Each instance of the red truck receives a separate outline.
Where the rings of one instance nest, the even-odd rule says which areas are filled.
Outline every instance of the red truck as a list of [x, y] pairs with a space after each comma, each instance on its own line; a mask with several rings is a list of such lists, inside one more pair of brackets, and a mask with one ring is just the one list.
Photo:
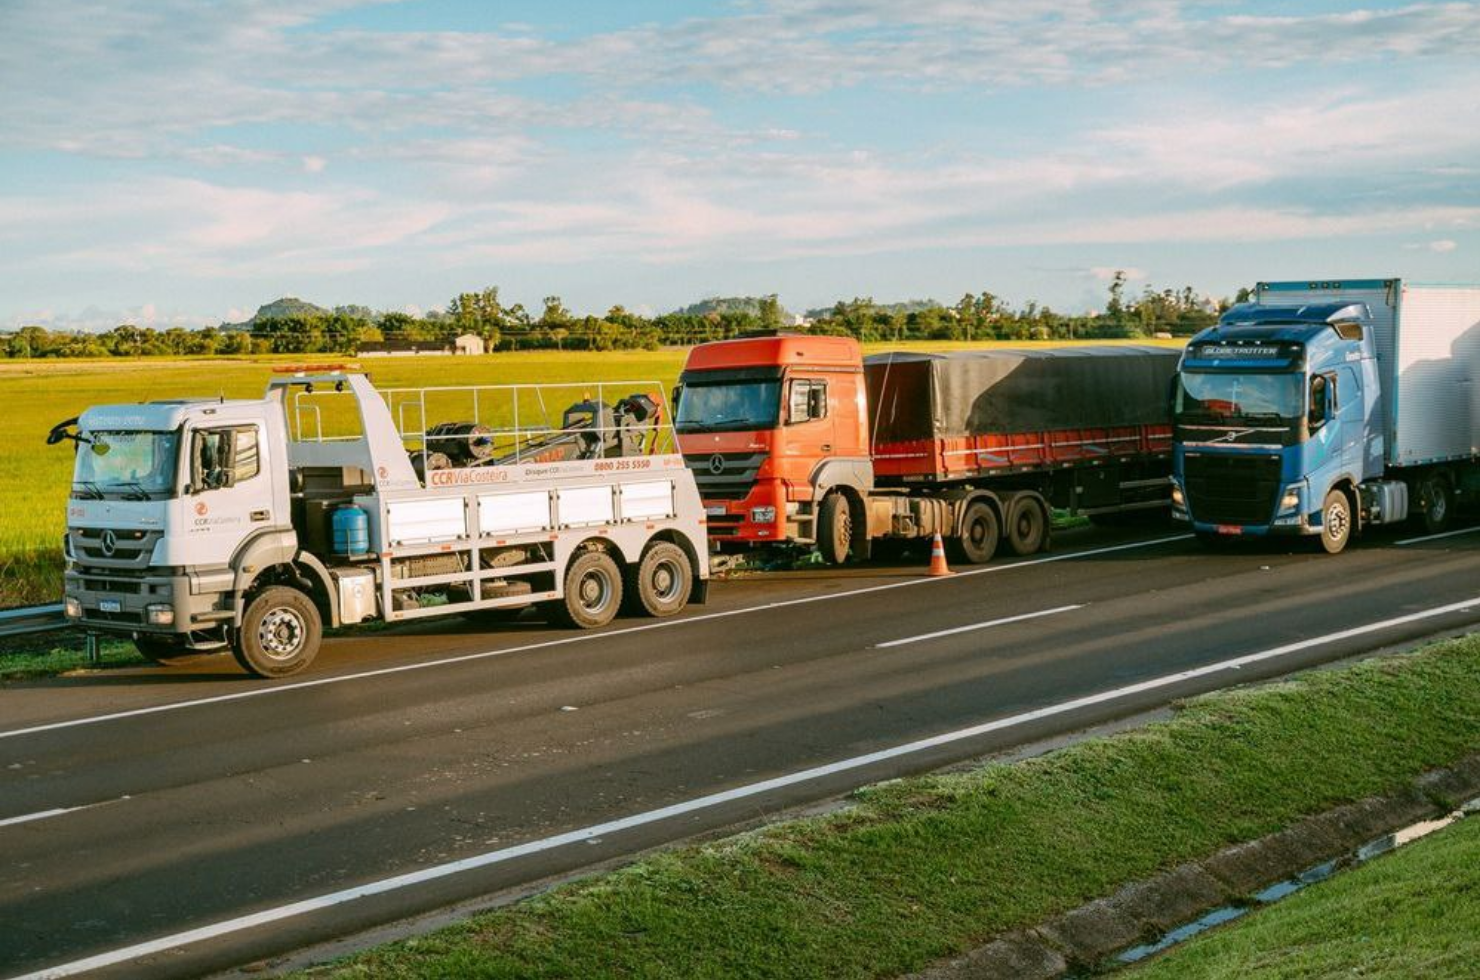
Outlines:
[[875, 540], [944, 536], [959, 561], [987, 563], [1003, 540], [1016, 555], [1033, 554], [1048, 547], [1051, 508], [1086, 514], [1096, 520], [1124, 512], [1168, 507], [1172, 430], [1168, 398], [1180, 351], [1140, 346], [1071, 347], [1028, 350], [977, 350], [935, 354], [898, 352], [863, 357], [857, 341], [839, 336], [775, 335], [709, 343], [691, 349], [675, 395], [679, 447], [699, 486], [712, 543], [739, 545], [783, 542], [815, 546], [830, 564], [868, 556]]

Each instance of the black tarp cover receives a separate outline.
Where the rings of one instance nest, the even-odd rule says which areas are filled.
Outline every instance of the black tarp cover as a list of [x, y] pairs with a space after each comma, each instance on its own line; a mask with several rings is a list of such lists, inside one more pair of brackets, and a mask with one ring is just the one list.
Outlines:
[[865, 371], [874, 443], [1144, 424], [1170, 424], [1169, 389], [1182, 351], [1178, 349], [1147, 346], [1086, 346], [1038, 349], [1003, 349], [939, 353], [892, 352], [865, 357]]

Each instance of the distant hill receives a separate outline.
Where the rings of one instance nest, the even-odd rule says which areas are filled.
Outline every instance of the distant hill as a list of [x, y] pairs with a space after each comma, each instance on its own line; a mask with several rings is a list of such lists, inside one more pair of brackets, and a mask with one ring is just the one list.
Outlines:
[[[761, 297], [745, 296], [747, 297], [710, 297], [676, 311], [681, 314], [703, 316], [710, 314], [721, 314], [729, 312], [746, 313], [759, 317]], [[782, 307], [779, 312], [783, 320], [790, 320], [791, 314]]]
[[[907, 314], [940, 307], [944, 305], [934, 299], [913, 299], [894, 303], [875, 303], [874, 307], [879, 311], [890, 314]], [[832, 315], [835, 307], [831, 306], [807, 310], [806, 317], [813, 320], [827, 317]]]
[[221, 330], [250, 330], [253, 325], [260, 321], [299, 315], [328, 315], [331, 311], [295, 297], [283, 297], [261, 306], [252, 318], [242, 323], [222, 323]]

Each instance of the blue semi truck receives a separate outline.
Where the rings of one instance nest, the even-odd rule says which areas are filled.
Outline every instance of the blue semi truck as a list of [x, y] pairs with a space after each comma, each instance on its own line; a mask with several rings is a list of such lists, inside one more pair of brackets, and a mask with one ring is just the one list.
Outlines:
[[1175, 385], [1173, 514], [1209, 544], [1244, 536], [1317, 535], [1326, 551], [1337, 554], [1363, 527], [1414, 519], [1429, 533], [1441, 533], [1451, 522], [1457, 501], [1480, 496], [1480, 285], [1409, 284], [1396, 279], [1259, 283], [1251, 302], [1234, 306], [1186, 345]]

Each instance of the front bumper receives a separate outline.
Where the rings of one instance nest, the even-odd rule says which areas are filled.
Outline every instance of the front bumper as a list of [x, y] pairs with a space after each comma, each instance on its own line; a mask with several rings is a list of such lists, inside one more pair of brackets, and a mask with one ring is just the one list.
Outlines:
[[704, 504], [708, 534], [712, 543], [760, 544], [780, 542], [800, 537], [795, 514], [797, 504], [787, 505], [784, 482], [777, 480], [761, 480], [756, 483], [749, 494], [741, 500], [705, 499]]
[[[232, 620], [233, 614], [221, 592], [199, 594], [197, 582], [187, 573], [163, 572], [124, 576], [113, 570], [73, 566], [64, 572], [64, 602], [70, 607], [74, 601], [80, 615], [70, 618], [73, 623], [94, 631], [130, 634], [178, 635], [211, 628]], [[173, 622], [166, 625], [149, 622], [148, 606], [167, 606], [173, 613]]]

